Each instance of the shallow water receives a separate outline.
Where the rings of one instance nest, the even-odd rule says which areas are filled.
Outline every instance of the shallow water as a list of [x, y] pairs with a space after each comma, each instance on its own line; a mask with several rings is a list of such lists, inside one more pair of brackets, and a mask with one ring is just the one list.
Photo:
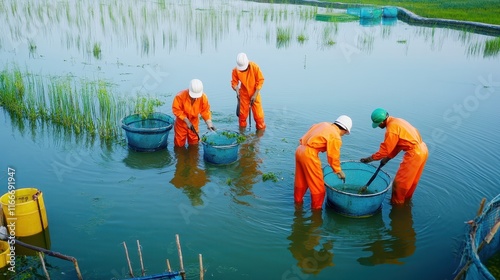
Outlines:
[[[398, 21], [391, 25], [360, 26], [359, 22], [333, 23], [314, 21], [314, 13], [323, 11], [309, 6], [269, 4], [237, 1], [88, 1], [52, 4], [4, 2], [0, 21], [5, 23], [0, 41], [0, 60], [3, 66], [17, 64], [20, 68], [42, 75], [71, 75], [78, 78], [105, 79], [114, 84], [116, 93], [127, 96], [143, 91], [166, 102], [159, 110], [168, 113], [175, 93], [187, 87], [192, 78], [203, 80], [214, 116], [214, 125], [219, 129], [238, 130], [235, 112], [236, 99], [230, 87], [231, 72], [237, 53], [243, 51], [262, 68], [266, 81], [261, 92], [268, 129], [262, 134], [255, 134], [255, 123], [244, 131], [247, 141], [240, 146], [238, 162], [220, 167], [203, 161], [203, 146], [174, 150], [172, 131], [167, 149], [152, 153], [140, 153], [128, 149], [124, 137], [120, 143], [105, 145], [79, 138], [50, 126], [15, 123], [1, 108], [0, 120], [1, 170], [15, 168], [16, 187], [36, 187], [43, 191], [49, 220], [51, 249], [77, 258], [85, 279], [128, 278], [128, 270], [122, 242], [126, 241], [136, 276], [141, 271], [135, 240], [140, 240], [144, 262], [149, 275], [164, 271], [167, 257], [175, 270], [179, 265], [174, 234], [180, 234], [184, 264], [189, 279], [198, 279], [198, 254], [202, 254], [207, 279], [359, 279], [365, 277], [391, 279], [404, 274], [409, 279], [451, 279], [459, 259], [467, 221], [473, 218], [483, 197], [490, 199], [499, 194], [498, 155], [500, 129], [498, 105], [500, 88], [499, 56], [487, 57], [470, 49], [491, 37], [447, 29], [415, 27]], [[357, 160], [376, 151], [385, 131], [371, 128], [370, 113], [376, 107], [384, 107], [394, 116], [405, 118], [418, 128], [431, 151], [425, 170], [410, 207], [391, 208], [387, 196], [380, 213], [369, 218], [357, 219], [342, 216], [327, 207], [320, 213], [311, 213], [307, 195], [303, 209], [295, 209], [293, 202], [294, 153], [299, 139], [313, 123], [334, 120], [338, 115], [347, 114], [353, 119], [352, 135], [343, 137], [342, 161]], [[72, 264], [48, 257], [52, 279], [77, 279]], [[398, 156], [382, 169], [393, 177], [402, 157]], [[291, 40], [276, 40], [279, 28], [291, 30]], [[100, 56], [94, 56], [91, 48], [97, 41], [101, 47]], [[263, 174], [276, 174], [278, 181], [263, 181]], [[309, 38], [301, 44], [296, 38], [303, 33]], [[5, 170], [0, 179], [5, 182], [7, 175]]]

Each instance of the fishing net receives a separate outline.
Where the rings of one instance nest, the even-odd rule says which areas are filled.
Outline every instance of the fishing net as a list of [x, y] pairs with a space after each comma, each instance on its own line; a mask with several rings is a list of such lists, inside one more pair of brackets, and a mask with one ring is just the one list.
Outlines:
[[500, 225], [500, 195], [494, 198], [474, 220], [469, 222], [470, 227], [466, 236], [465, 246], [457, 273], [454, 280], [463, 279], [487, 279], [491, 280], [500, 279], [495, 277], [500, 277], [500, 266], [496, 265], [489, 265], [488, 262], [492, 259], [496, 259], [500, 252], [500, 233], [498, 233]]

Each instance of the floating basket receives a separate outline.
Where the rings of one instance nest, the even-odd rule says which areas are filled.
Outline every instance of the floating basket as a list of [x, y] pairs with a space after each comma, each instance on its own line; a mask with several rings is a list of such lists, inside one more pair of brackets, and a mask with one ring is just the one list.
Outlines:
[[241, 134], [237, 132], [228, 130], [219, 130], [215, 132], [208, 132], [204, 134], [201, 139], [201, 142], [203, 146], [204, 154], [204, 160], [211, 163], [216, 164], [227, 164], [235, 162], [238, 158], [239, 146], [243, 139]]
[[154, 151], [162, 149], [166, 147], [168, 142], [168, 135], [173, 126], [174, 121], [172, 117], [163, 113], [155, 112], [144, 118], [139, 114], [130, 115], [122, 119], [122, 128], [125, 129], [128, 145], [131, 149], [138, 151]]
[[370, 179], [375, 172], [377, 168], [372, 165], [359, 162], [350, 161], [341, 163], [341, 167], [346, 177], [345, 184], [341, 181], [329, 166], [323, 168], [324, 179], [327, 195], [327, 204], [337, 212], [344, 215], [354, 217], [365, 217], [372, 216], [380, 210], [387, 192], [391, 186], [391, 180], [389, 175], [381, 169], [376, 177], [363, 194], [359, 194], [360, 190]]

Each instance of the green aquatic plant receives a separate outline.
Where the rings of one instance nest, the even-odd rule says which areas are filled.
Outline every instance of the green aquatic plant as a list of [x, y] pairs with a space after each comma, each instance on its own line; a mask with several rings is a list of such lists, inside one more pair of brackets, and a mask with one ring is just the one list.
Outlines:
[[246, 142], [246, 137], [243, 135], [235, 132], [227, 131], [223, 131], [221, 134], [229, 139], [236, 138], [236, 143], [238, 143], [239, 144], [244, 142], [245, 140]]
[[285, 47], [289, 45], [291, 38], [291, 36], [292, 32], [290, 27], [284, 28], [278, 27], [277, 29], [276, 44], [277, 48]]
[[156, 98], [141, 96], [137, 96], [136, 101], [134, 112], [140, 114], [143, 119], [147, 118], [150, 114], [154, 113], [156, 108], [163, 105], [165, 103], [164, 102]]
[[26, 118], [35, 126], [37, 120], [48, 122], [72, 132], [78, 135], [85, 132], [90, 136], [99, 135], [103, 142], [117, 140], [122, 132], [118, 122], [125, 116], [132, 113], [134, 109], [143, 115], [147, 115], [163, 104], [160, 100], [151, 97], [137, 96], [137, 99], [119, 99], [115, 95], [110, 84], [102, 80], [95, 81], [77, 80], [73, 76], [53, 77], [45, 77], [28, 72], [23, 73], [16, 67], [12, 70], [7, 68], [0, 72], [0, 104], [12, 117], [20, 119]]
[[485, 57], [489, 57], [498, 55], [500, 52], [500, 37], [496, 37], [496, 38], [488, 40], [485, 42], [483, 56]]
[[279, 181], [278, 177], [275, 173], [271, 172], [267, 172], [262, 175], [262, 178], [264, 182], [267, 181], [277, 182]]
[[325, 14], [316, 14], [315, 18], [317, 21], [332, 22], [350, 22], [359, 20], [359, 17], [355, 15], [344, 13], [329, 13]]
[[99, 43], [94, 43], [93, 48], [93, 55], [96, 59], [100, 59], [101, 57], [101, 47]]
[[297, 41], [302, 44], [306, 41], [307, 41], [308, 38], [307, 37], [305, 34], [299, 34], [297, 38]]

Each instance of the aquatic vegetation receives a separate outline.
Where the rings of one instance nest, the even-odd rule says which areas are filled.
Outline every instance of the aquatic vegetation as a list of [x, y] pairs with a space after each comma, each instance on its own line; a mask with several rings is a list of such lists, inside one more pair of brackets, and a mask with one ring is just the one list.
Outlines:
[[10, 113], [12, 118], [27, 119], [35, 126], [38, 121], [50, 123], [66, 129], [78, 135], [85, 132], [91, 137], [98, 135], [104, 141], [116, 140], [122, 133], [118, 122], [125, 116], [134, 113], [138, 113], [145, 117], [163, 104], [160, 100], [152, 97], [139, 96], [135, 99], [118, 99], [113, 92], [110, 84], [102, 80], [95, 81], [77, 80], [73, 76], [55, 77], [45, 77], [28, 72], [24, 73], [17, 68], [11, 69], [6, 68], [0, 74], [0, 106]]
[[491, 39], [486, 41], [484, 47], [484, 52], [483, 56], [486, 57], [495, 56], [499, 54], [500, 52], [500, 37], [496, 37], [498, 38]]
[[278, 176], [275, 173], [271, 172], [267, 172], [262, 175], [262, 179], [264, 182], [267, 181], [278, 182], [279, 180]]
[[334, 22], [345, 22], [358, 21], [359, 17], [358, 16], [345, 13], [328, 13], [324, 14], [318, 14], [314, 17], [317, 21]]
[[234, 132], [227, 131], [223, 131], [221, 134], [229, 139], [236, 138], [236, 143], [238, 143], [239, 144], [244, 142], [245, 140], [246, 142], [246, 137], [244, 135]]
[[307, 37], [305, 34], [299, 34], [297, 37], [297, 41], [302, 44], [309, 39]]
[[96, 59], [100, 59], [101, 57], [101, 47], [99, 43], [94, 43], [93, 48], [93, 55]]
[[277, 30], [276, 43], [276, 47], [279, 48], [288, 46], [290, 42], [292, 34], [291, 28], [287, 27], [287, 28], [278, 27]]

